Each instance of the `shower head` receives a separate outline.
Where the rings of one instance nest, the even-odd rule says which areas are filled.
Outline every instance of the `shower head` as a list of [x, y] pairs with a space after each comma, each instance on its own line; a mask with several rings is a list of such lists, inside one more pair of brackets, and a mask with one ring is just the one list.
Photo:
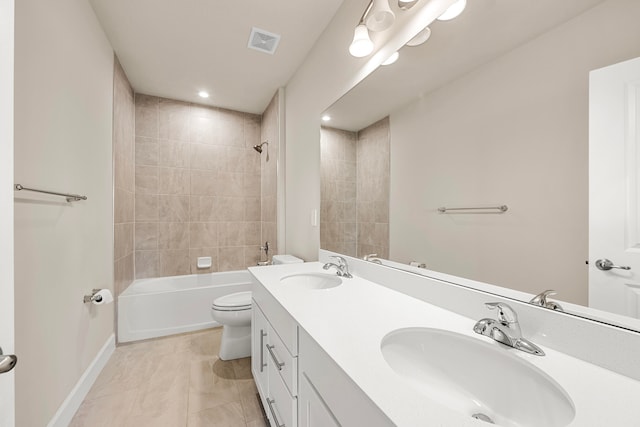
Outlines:
[[262, 146], [266, 144], [268, 145], [268, 142], [266, 141], [258, 145], [253, 146], [253, 149], [257, 151], [258, 153], [262, 153], [263, 149], [262, 150]]

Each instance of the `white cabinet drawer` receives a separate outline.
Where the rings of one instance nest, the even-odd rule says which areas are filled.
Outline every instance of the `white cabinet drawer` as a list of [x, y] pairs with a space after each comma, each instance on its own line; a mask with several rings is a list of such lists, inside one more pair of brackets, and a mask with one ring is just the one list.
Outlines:
[[292, 356], [298, 356], [298, 328], [297, 324], [292, 317], [272, 295], [265, 289], [263, 285], [258, 282], [254, 284], [252, 295], [254, 299], [261, 308], [266, 317], [277, 333], [281, 340]]
[[291, 396], [297, 396], [297, 378], [298, 368], [297, 366], [298, 358], [291, 355], [284, 343], [274, 328], [270, 328], [267, 334], [267, 353], [265, 357], [269, 358], [268, 364], [273, 365], [285, 384]]
[[297, 427], [297, 399], [291, 396], [281, 376], [274, 363], [269, 363], [267, 368], [269, 379], [269, 389], [267, 397], [267, 404], [265, 408], [272, 427]]

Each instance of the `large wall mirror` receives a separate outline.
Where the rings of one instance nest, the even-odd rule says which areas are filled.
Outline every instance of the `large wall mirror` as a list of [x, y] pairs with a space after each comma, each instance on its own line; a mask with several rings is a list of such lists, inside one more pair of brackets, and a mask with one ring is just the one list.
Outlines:
[[[636, 121], [640, 126], [640, 91], [633, 82], [640, 80], [640, 33], [640, 2], [636, 0], [471, 0], [464, 13], [453, 21], [432, 23], [430, 40], [420, 46], [402, 48], [397, 63], [379, 68], [325, 111], [330, 118], [321, 129], [321, 248], [360, 257], [373, 254], [394, 264], [421, 266], [425, 273], [437, 272], [499, 286], [506, 295], [527, 300], [548, 288], [558, 292], [553, 298], [567, 311], [640, 331], [640, 262], [632, 269], [597, 270], [595, 260], [606, 258], [625, 266], [640, 256], [634, 229], [640, 221], [636, 213], [638, 171], [633, 154], [640, 138], [635, 132]], [[622, 252], [616, 254], [603, 244], [600, 252], [594, 247], [595, 227], [608, 234], [621, 233]], [[623, 154], [616, 169], [627, 174], [619, 179], [593, 164], [616, 150]], [[594, 194], [606, 194], [622, 180], [622, 201], [604, 200], [607, 207], [594, 213]], [[618, 77], [627, 79], [604, 95], [599, 87]], [[603, 148], [590, 147], [595, 135], [608, 140]], [[444, 207], [481, 209], [440, 211]]]

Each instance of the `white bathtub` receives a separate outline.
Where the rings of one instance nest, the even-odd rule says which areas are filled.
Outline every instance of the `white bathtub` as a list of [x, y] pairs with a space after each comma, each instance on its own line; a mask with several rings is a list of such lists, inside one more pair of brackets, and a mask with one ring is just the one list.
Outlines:
[[251, 290], [252, 286], [252, 277], [247, 270], [197, 275], [178, 276], [135, 280], [118, 298], [118, 342], [126, 342], [169, 335], [213, 327], [220, 325], [211, 318], [211, 306], [214, 299], [227, 294]]

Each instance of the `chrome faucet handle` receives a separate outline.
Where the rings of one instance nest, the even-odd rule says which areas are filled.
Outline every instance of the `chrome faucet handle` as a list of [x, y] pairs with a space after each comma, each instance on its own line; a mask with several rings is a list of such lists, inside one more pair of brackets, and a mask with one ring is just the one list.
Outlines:
[[533, 304], [544, 306], [546, 306], [547, 302], [547, 296], [552, 296], [557, 294], [557, 291], [553, 290], [546, 290], [541, 293], [533, 297], [529, 302]]
[[516, 312], [508, 304], [500, 302], [491, 302], [489, 303], [485, 303], [486, 307], [491, 310], [497, 309], [497, 319], [501, 322], [511, 325], [518, 324], [518, 317]]
[[330, 256], [330, 258], [335, 258], [339, 264], [327, 263], [323, 266], [323, 269], [327, 270], [332, 266], [336, 267], [338, 276], [348, 278], [354, 277], [350, 274], [348, 264], [345, 258], [341, 256]]
[[539, 305], [539, 306], [559, 311], [564, 311], [561, 305], [554, 301], [548, 301], [546, 297], [551, 296], [558, 294], [555, 290], [546, 290], [532, 298], [529, 302], [530, 304]]
[[345, 258], [341, 256], [330, 256], [330, 258], [334, 258], [339, 261], [338, 262], [341, 267], [347, 265], [347, 262]]
[[377, 253], [373, 253], [373, 254], [364, 255], [363, 260], [366, 261], [379, 264], [381, 265], [383, 264], [380, 258], [378, 258], [378, 254]]
[[497, 320], [486, 318], [480, 320], [474, 325], [473, 329], [476, 333], [490, 337], [496, 341], [506, 345], [528, 353], [540, 356], [546, 355], [543, 350], [528, 340], [522, 337], [521, 330], [516, 312], [508, 304], [499, 302], [492, 302], [490, 303], [485, 303], [486, 307], [491, 310], [497, 309]]

